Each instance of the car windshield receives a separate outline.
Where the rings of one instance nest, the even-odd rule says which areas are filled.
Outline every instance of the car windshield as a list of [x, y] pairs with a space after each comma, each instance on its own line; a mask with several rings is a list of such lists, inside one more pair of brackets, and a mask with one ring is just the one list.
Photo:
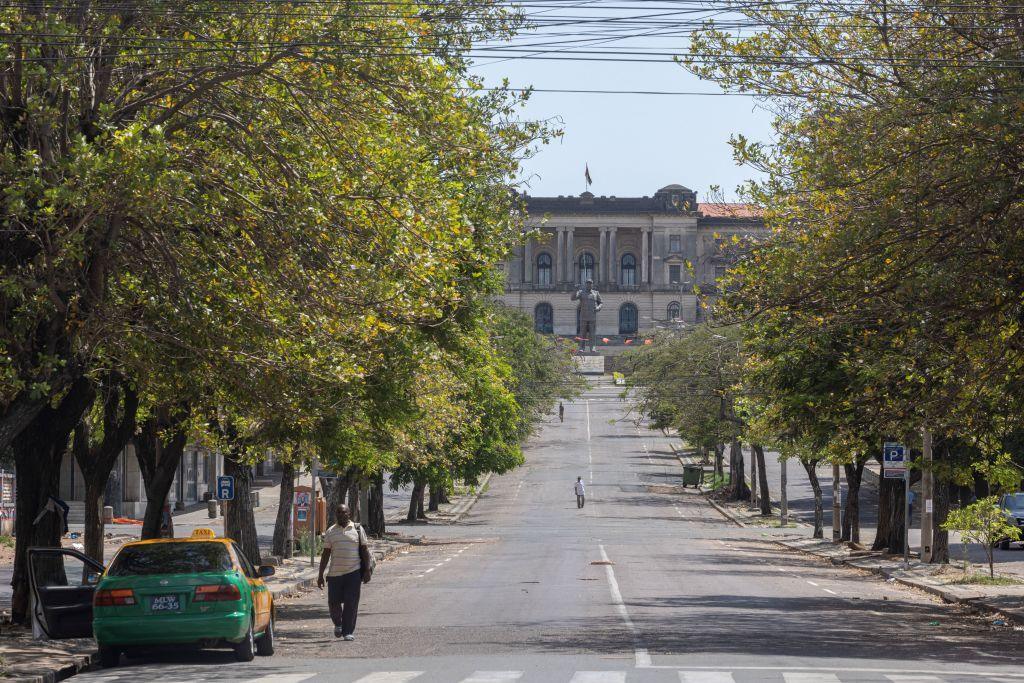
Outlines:
[[117, 554], [106, 575], [113, 577], [164, 574], [186, 574], [227, 571], [232, 569], [232, 562], [224, 545], [220, 543], [200, 542], [172, 543], [168, 542], [125, 547]]
[[1003, 508], [1010, 510], [1024, 510], [1024, 493], [1016, 493], [1014, 494], [1006, 495], [1003, 499]]

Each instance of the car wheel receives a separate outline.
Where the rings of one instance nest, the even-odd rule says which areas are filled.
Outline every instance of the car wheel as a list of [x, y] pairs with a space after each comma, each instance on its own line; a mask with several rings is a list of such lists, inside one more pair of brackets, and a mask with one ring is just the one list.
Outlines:
[[119, 649], [110, 647], [99, 647], [99, 656], [100, 662], [103, 668], [113, 668], [119, 665], [121, 656], [121, 652]]
[[272, 616], [264, 633], [256, 642], [256, 651], [259, 656], [272, 656], [275, 650], [274, 643], [274, 620]]
[[255, 655], [255, 643], [252, 622], [250, 625], [245, 636], [242, 641], [233, 646], [236, 659], [241, 662], [248, 662], [253, 660]]

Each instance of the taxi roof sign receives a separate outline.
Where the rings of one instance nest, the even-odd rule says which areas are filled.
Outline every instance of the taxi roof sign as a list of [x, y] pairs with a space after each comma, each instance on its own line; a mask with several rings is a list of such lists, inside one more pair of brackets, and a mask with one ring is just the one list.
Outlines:
[[200, 527], [193, 530], [190, 538], [197, 539], [203, 538], [208, 539], [212, 539], [216, 537], [216, 535], [213, 529], [204, 527]]

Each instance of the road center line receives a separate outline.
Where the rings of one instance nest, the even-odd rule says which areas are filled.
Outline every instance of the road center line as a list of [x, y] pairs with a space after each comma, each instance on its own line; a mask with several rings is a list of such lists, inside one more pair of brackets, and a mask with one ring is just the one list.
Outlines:
[[623, 622], [633, 639], [635, 664], [635, 668], [646, 668], [651, 666], [651, 659], [647, 650], [640, 647], [639, 633], [626, 607], [616, 579], [612, 565], [603, 545], [599, 544], [599, 548], [602, 562], [606, 563], [604, 567], [613, 603]]

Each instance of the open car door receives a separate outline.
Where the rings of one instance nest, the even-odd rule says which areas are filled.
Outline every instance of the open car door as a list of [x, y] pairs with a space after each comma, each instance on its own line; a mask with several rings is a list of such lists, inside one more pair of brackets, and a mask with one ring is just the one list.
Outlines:
[[32, 604], [33, 631], [39, 636], [44, 635], [52, 639], [73, 638], [87, 638], [92, 636], [93, 598], [95, 587], [103, 571], [101, 564], [83, 554], [73, 550], [60, 548], [29, 548], [28, 553], [28, 567]]

